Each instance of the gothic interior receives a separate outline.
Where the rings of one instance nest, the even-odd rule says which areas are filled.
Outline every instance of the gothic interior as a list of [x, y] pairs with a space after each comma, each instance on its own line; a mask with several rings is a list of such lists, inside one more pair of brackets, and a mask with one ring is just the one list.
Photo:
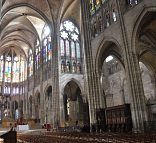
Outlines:
[[31, 128], [37, 128], [44, 124], [51, 124], [52, 128], [61, 127], [68, 127], [77, 125], [81, 127], [86, 126], [90, 126], [92, 132], [94, 129], [94, 125], [98, 125], [98, 129], [116, 131], [137, 130], [142, 131], [156, 124], [156, 0], [27, 0], [1, 0], [0, 42], [0, 122], [3, 127], [7, 127], [9, 122], [20, 124], [29, 124]]

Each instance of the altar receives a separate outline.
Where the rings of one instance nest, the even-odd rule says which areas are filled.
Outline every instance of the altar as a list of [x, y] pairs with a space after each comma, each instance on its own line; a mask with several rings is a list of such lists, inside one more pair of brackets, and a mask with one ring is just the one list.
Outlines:
[[17, 125], [17, 131], [25, 131], [29, 130], [29, 125], [28, 124], [26, 125]]

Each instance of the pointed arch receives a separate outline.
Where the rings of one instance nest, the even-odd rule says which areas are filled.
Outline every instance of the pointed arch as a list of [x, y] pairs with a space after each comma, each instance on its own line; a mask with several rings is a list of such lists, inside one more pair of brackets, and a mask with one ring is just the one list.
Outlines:
[[112, 37], [104, 37], [104, 38], [100, 43], [98, 47], [97, 53], [95, 59], [95, 67], [97, 72], [101, 73], [101, 71], [102, 65], [107, 56], [112, 55], [113, 55], [120, 61], [124, 68], [124, 64], [121, 46], [120, 45], [117, 40]]

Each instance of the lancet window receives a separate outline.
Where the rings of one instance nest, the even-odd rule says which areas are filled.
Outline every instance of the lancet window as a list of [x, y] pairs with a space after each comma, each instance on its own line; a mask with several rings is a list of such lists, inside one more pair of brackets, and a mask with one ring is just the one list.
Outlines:
[[79, 31], [78, 29], [72, 21], [68, 20], [67, 20], [63, 22], [60, 27], [60, 45], [61, 63], [61, 69], [62, 73], [81, 73], [81, 51], [80, 44]]
[[116, 2], [115, 0], [90, 0], [90, 15], [92, 31], [92, 36], [93, 38], [97, 36], [105, 29], [110, 26], [110, 25], [118, 20], [118, 11], [117, 7]]

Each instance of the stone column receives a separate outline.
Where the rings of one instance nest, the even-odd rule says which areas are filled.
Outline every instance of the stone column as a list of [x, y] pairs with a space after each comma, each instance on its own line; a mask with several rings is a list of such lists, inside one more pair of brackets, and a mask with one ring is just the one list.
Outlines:
[[27, 80], [25, 93], [26, 95], [26, 99], [25, 97], [26, 101], [26, 119], [30, 118], [29, 117], [29, 112], [30, 114], [29, 110], [30, 106], [28, 95], [28, 80]]
[[93, 88], [95, 89], [95, 93], [97, 94], [95, 94], [97, 102], [96, 105], [97, 103], [97, 107], [98, 109], [101, 108], [105, 108], [106, 107], [105, 98], [104, 96], [106, 95], [103, 94], [102, 85], [100, 81], [101, 77], [97, 71], [95, 71], [94, 74], [94, 87]]
[[65, 115], [64, 102], [64, 98], [63, 100], [64, 96], [63, 93], [60, 93], [60, 126], [64, 126], [65, 124]]
[[[40, 114], [39, 112], [40, 117], [39, 115], [40, 120], [40, 124], [44, 124], [45, 122], [45, 111], [46, 113], [44, 105], [46, 104], [45, 101], [45, 96], [43, 88], [43, 83], [41, 83], [40, 88]], [[42, 75], [42, 74], [41, 73], [41, 75]], [[41, 81], [42, 81], [42, 80], [41, 79]]]
[[26, 93], [24, 91], [24, 95], [23, 106], [24, 104], [23, 113], [23, 118], [26, 119], [27, 119], [27, 104]]
[[83, 47], [84, 47], [84, 60], [86, 65], [85, 70], [85, 76], [87, 84], [87, 96], [89, 105], [90, 123], [91, 126], [96, 123], [96, 109], [101, 108], [102, 106], [102, 102], [100, 102], [100, 98], [102, 94], [100, 93], [101, 89], [98, 89], [102, 86], [99, 86], [100, 82], [99, 81], [99, 76], [97, 72], [95, 70], [93, 63], [92, 49], [91, 44], [91, 27], [90, 23], [89, 6], [89, 0], [81, 0], [81, 4], [82, 22], [82, 30], [81, 34], [83, 38], [82, 43], [84, 43]]
[[53, 83], [52, 88], [52, 114], [51, 112], [52, 117], [53, 127], [55, 127], [59, 126], [60, 122], [60, 103], [59, 99], [60, 101], [59, 95], [60, 97], [59, 90], [59, 69], [58, 54], [59, 48], [58, 43], [59, 35], [57, 34], [58, 32], [57, 28], [58, 30], [59, 28], [59, 23], [57, 26], [57, 21], [58, 20], [54, 21], [54, 32], [52, 38], [53, 53], [52, 54], [52, 82]]
[[125, 67], [128, 78], [129, 83], [131, 91], [131, 99], [132, 97], [131, 110], [133, 126], [134, 130], [138, 130], [140, 131], [144, 130], [144, 121], [147, 121], [147, 110], [146, 110], [144, 94], [142, 80], [140, 72], [139, 61], [138, 57], [134, 48], [129, 45], [133, 45], [130, 42], [131, 40], [127, 38], [128, 33], [126, 31], [126, 25], [125, 25], [122, 11], [121, 7], [122, 5], [122, 1], [116, 0], [117, 5], [119, 13], [119, 17], [121, 28], [123, 44], [124, 56]]
[[35, 119], [35, 100], [33, 96], [35, 95], [33, 93], [32, 100], [32, 119]]

